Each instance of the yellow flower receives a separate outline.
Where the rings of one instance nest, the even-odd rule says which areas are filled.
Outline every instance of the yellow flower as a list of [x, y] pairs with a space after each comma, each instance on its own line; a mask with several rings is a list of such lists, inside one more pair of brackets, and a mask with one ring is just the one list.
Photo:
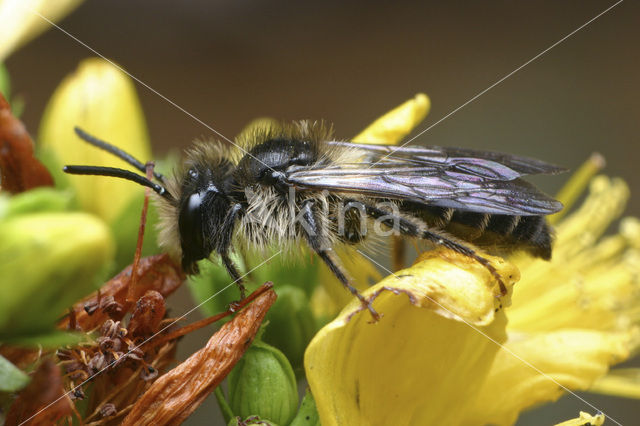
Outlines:
[[0, 63], [4, 61], [12, 52], [52, 26], [43, 17], [55, 22], [61, 19], [81, 4], [83, 0], [0, 0]]
[[[52, 164], [58, 163], [55, 171], [59, 171], [61, 164], [71, 164], [131, 168], [112, 155], [81, 141], [73, 131], [76, 126], [123, 149], [142, 161], [151, 160], [150, 146], [144, 116], [132, 81], [121, 71], [110, 63], [101, 59], [93, 58], [81, 62], [76, 72], [68, 76], [55, 91], [45, 111], [39, 134], [41, 153]], [[78, 200], [83, 210], [95, 213], [111, 224], [130, 203], [133, 197], [143, 195], [139, 187], [121, 179], [110, 179], [99, 176], [68, 176], [61, 173], [56, 176], [56, 181], [67, 180], [76, 191]]]
[[[305, 356], [305, 370], [323, 425], [343, 424], [360, 425], [460, 424], [466, 413], [459, 408], [472, 404], [489, 371], [501, 343], [505, 341], [506, 318], [503, 310], [496, 311], [495, 282], [487, 269], [463, 256], [442, 250], [424, 253], [421, 262], [386, 278], [365, 292], [365, 297], [381, 291], [374, 303], [374, 308], [385, 316], [373, 325], [369, 314], [361, 309], [360, 301], [355, 300], [345, 307], [337, 318], [319, 332], [308, 346]], [[510, 288], [518, 274], [513, 266], [494, 257], [494, 264], [505, 278], [514, 277], [506, 283]]]
[[[567, 390], [585, 390], [598, 383], [604, 383], [598, 390], [630, 394], [628, 380], [618, 386], [606, 375], [611, 365], [627, 359], [638, 347], [638, 321], [640, 317], [640, 298], [636, 291], [640, 261], [640, 223], [635, 219], [623, 219], [619, 234], [602, 239], [602, 234], [623, 209], [628, 193], [623, 182], [602, 177], [591, 179], [600, 164], [596, 156], [575, 177], [562, 192], [561, 200], [569, 205], [591, 180], [591, 192], [582, 206], [557, 224], [557, 239], [552, 262], [517, 255], [507, 262], [499, 258], [489, 257], [509, 289], [508, 296], [500, 300], [494, 278], [482, 267], [465, 257], [441, 249], [423, 254], [412, 267], [396, 272], [364, 292], [365, 296], [378, 294], [373, 307], [385, 316], [375, 324], [357, 301], [352, 301], [314, 337], [305, 354], [305, 369], [323, 425], [342, 424], [444, 424], [448, 425], [513, 424], [522, 411], [534, 405], [555, 400]], [[568, 424], [586, 424], [588, 414], [584, 415]], [[594, 416], [592, 424], [602, 424], [603, 416]]]

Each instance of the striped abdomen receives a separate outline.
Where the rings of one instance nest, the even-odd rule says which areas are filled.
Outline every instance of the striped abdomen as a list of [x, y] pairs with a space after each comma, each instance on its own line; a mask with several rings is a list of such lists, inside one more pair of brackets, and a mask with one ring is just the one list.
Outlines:
[[525, 250], [534, 256], [549, 260], [551, 255], [552, 232], [544, 216], [516, 216], [496, 214], [488, 214], [436, 207], [430, 207], [410, 202], [401, 203], [401, 209], [420, 218], [430, 226], [444, 231], [460, 239], [497, 253], [506, 253], [520, 249]]

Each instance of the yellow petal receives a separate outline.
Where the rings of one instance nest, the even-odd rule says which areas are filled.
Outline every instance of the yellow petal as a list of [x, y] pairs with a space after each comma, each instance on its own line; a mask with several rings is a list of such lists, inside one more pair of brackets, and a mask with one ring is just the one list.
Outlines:
[[[371, 317], [356, 299], [347, 305], [336, 319], [321, 330], [308, 346], [305, 356], [306, 373], [323, 425], [345, 424], [362, 425], [457, 424], [464, 415], [465, 404], [472, 400], [484, 380], [499, 347], [495, 342], [504, 342], [506, 319], [502, 311], [496, 308], [496, 281], [485, 268], [463, 256], [443, 250], [436, 250], [428, 253], [415, 265], [383, 280], [365, 292], [365, 297], [379, 292], [373, 306], [384, 316], [378, 323], [371, 323]], [[518, 275], [517, 269], [495, 257], [493, 262], [509, 288]]]
[[509, 338], [505, 346], [508, 350], [502, 349], [496, 357], [490, 372], [467, 419], [465, 424], [485, 424], [508, 425], [513, 424], [521, 411], [538, 404], [558, 399], [564, 392], [559, 384], [573, 390], [587, 390], [595, 380], [605, 374], [612, 363], [619, 362], [629, 356], [629, 347], [633, 337], [628, 333], [611, 333], [575, 329], [527, 335], [509, 332]]
[[[76, 72], [65, 79], [57, 89], [46, 108], [41, 125], [39, 137], [42, 149], [53, 152], [58, 160], [64, 164], [106, 166], [131, 168], [114, 156], [84, 142], [74, 133], [74, 127], [78, 126], [90, 133], [123, 149], [143, 162], [151, 159], [147, 130], [141, 108], [132, 81], [123, 73], [105, 60], [92, 58], [81, 62]], [[78, 199], [83, 209], [95, 213], [109, 222], [116, 218], [122, 209], [128, 205], [132, 197], [141, 193], [138, 186], [122, 179], [109, 178], [98, 176], [69, 176], [68, 179], [77, 192]]]
[[640, 368], [623, 368], [610, 371], [608, 374], [596, 380], [589, 390], [591, 392], [628, 398], [640, 399]]
[[15, 50], [52, 26], [49, 22], [42, 18], [39, 14], [54, 22], [58, 21], [82, 3], [83, 0], [0, 0], [0, 63]]
[[605, 418], [604, 414], [598, 413], [594, 416], [584, 412], [580, 412], [579, 418], [568, 420], [564, 422], [558, 424], [555, 426], [601, 426], [604, 424]]
[[396, 144], [412, 131], [414, 127], [420, 123], [425, 118], [429, 111], [430, 107], [430, 99], [424, 94], [417, 94], [414, 98], [405, 102], [376, 120], [358, 135], [352, 139], [352, 142], [374, 144]]
[[565, 219], [557, 227], [557, 237], [552, 260], [548, 262], [517, 255], [511, 260], [521, 268], [522, 279], [515, 288], [512, 307], [509, 312], [510, 328], [522, 331], [536, 331], [557, 329], [563, 327], [584, 327], [600, 329], [609, 329], [615, 326], [620, 314], [625, 310], [630, 314], [639, 301], [634, 289], [638, 284], [639, 278], [636, 272], [640, 262], [635, 260], [639, 256], [637, 247], [640, 243], [640, 225], [632, 219], [623, 220], [619, 233], [598, 241], [602, 234], [621, 213], [628, 197], [628, 188], [624, 182], [600, 176], [592, 181], [590, 194], [580, 208]]

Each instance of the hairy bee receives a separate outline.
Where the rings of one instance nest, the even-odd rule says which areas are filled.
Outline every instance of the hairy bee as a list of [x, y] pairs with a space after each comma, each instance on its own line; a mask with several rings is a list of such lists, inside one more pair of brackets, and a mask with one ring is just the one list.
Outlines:
[[[562, 205], [520, 178], [524, 175], [556, 173], [564, 169], [537, 160], [505, 154], [455, 148], [410, 146], [398, 148], [392, 146], [359, 144], [334, 140], [331, 127], [319, 122], [302, 122], [256, 130], [240, 140], [235, 148], [216, 142], [198, 142], [189, 150], [182, 166], [168, 179], [154, 172], [157, 183], [130, 171], [115, 168], [82, 166], [65, 166], [66, 173], [102, 175], [128, 179], [151, 188], [157, 193], [162, 217], [160, 235], [161, 244], [182, 258], [182, 268], [188, 273], [197, 273], [197, 261], [216, 254], [244, 293], [239, 273], [229, 256], [231, 250], [255, 247], [308, 245], [328, 266], [341, 282], [375, 314], [369, 303], [353, 287], [332, 249], [339, 244], [359, 244], [372, 235], [373, 222], [399, 235], [426, 240], [471, 257], [485, 266], [497, 277], [495, 269], [474, 248], [503, 252], [522, 248], [538, 258], [550, 259], [552, 238], [545, 216], [560, 210]], [[115, 147], [76, 128], [77, 134], [86, 141], [110, 152], [142, 171], [146, 169], [142, 163]]]

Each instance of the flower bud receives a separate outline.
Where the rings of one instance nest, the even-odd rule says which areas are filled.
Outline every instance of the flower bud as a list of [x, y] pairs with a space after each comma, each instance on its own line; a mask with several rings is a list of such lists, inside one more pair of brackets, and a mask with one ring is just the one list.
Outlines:
[[72, 194], [68, 191], [62, 191], [47, 187], [39, 187], [12, 196], [0, 195], [0, 220], [13, 216], [17, 216], [29, 213], [48, 212], [58, 212], [68, 210], [71, 204], [71, 200]]
[[69, 184], [76, 191], [78, 201], [83, 210], [94, 213], [110, 224], [137, 194], [140, 198], [143, 193], [140, 187], [127, 181], [99, 176], [69, 176], [61, 173], [61, 164], [123, 167], [122, 161], [105, 151], [97, 148], [79, 139], [73, 130], [76, 126], [126, 151], [143, 162], [151, 159], [147, 130], [138, 98], [133, 84], [129, 77], [112, 64], [101, 59], [92, 58], [81, 62], [76, 72], [66, 77], [56, 90], [46, 107], [39, 132], [40, 154], [54, 175], [55, 181]]
[[288, 425], [296, 414], [298, 405], [298, 397], [296, 380], [291, 366], [285, 356], [276, 348], [259, 341], [255, 341], [252, 347], [248, 349], [243, 357], [236, 365], [228, 377], [229, 395], [229, 404], [234, 414], [243, 418], [258, 416], [262, 419], [270, 421], [280, 425]]
[[0, 335], [9, 336], [46, 331], [52, 329], [57, 319], [78, 299], [95, 289], [96, 281], [100, 272], [110, 263], [113, 255], [113, 244], [108, 229], [103, 222], [93, 216], [82, 213], [33, 213], [16, 216], [10, 216], [0, 221], [0, 292]]

